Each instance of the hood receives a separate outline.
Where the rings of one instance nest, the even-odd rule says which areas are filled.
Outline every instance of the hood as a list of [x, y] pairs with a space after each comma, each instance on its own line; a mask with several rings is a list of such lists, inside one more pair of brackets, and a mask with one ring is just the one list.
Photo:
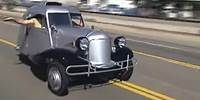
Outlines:
[[109, 39], [109, 36], [103, 32], [101, 31], [96, 31], [89, 28], [85, 28], [71, 27], [57, 27], [57, 32], [52, 34], [52, 36], [54, 43], [58, 44], [62, 44], [63, 42], [66, 43], [70, 43], [75, 41], [80, 37], [87, 37], [89, 41], [96, 39]]
[[57, 28], [57, 32], [52, 32], [53, 47], [54, 46], [56, 48], [74, 48], [73, 45], [74, 42], [80, 37], [86, 37], [89, 35], [87, 34], [95, 33], [97, 32], [89, 28], [75, 27], [55, 27]]
[[72, 28], [68, 27], [67, 28], [65, 27], [57, 27], [57, 32], [58, 30], [57, 35], [59, 36], [60, 35], [66, 37], [64, 36], [69, 37], [71, 38], [69, 39], [75, 39], [75, 40], [79, 37], [86, 37], [87, 35], [88, 34], [92, 32], [93, 31], [95, 30], [93, 30], [88, 28], [84, 28], [70, 27]]
[[87, 37], [89, 41], [95, 40], [108, 39], [110, 38], [108, 35], [101, 31], [94, 31], [90, 32], [89, 35], [88, 33], [86, 37]]

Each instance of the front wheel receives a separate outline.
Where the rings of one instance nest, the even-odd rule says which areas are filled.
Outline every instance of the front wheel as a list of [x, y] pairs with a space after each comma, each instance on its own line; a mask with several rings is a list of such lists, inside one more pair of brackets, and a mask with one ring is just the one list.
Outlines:
[[59, 96], [62, 96], [68, 94], [69, 77], [65, 72], [65, 69], [63, 65], [57, 62], [50, 62], [49, 66], [48, 67], [48, 86], [51, 91], [55, 94]]
[[130, 79], [133, 73], [133, 68], [129, 68], [128, 70], [123, 72], [119, 77], [120, 80], [127, 81]]

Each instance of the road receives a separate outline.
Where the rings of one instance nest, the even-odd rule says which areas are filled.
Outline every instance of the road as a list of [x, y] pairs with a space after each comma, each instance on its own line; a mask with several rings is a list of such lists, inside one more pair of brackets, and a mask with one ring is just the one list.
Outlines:
[[[39, 73], [37, 68], [31, 67], [20, 62], [17, 57], [14, 47], [10, 45], [5, 42], [0, 41], [0, 83], [1, 81], [0, 90], [0, 98], [4, 100], [43, 100], [41, 99], [56, 100], [54, 99], [61, 100], [67, 99], [74, 100], [106, 100], [110, 99], [115, 100], [146, 100], [150, 99], [159, 100], [175, 99], [182, 100], [200, 100], [200, 89], [199, 85], [200, 83], [199, 72], [200, 64], [199, 60], [200, 56], [198, 52], [198, 48], [192, 48], [182, 45], [178, 45], [162, 41], [157, 41], [134, 36], [128, 36], [128, 46], [132, 48], [139, 62], [137, 66], [134, 71], [134, 73], [129, 82], [133, 86], [130, 88], [124, 88], [124, 85], [119, 87], [119, 84], [110, 84], [96, 87], [84, 90], [82, 86], [73, 87], [70, 92], [67, 96], [61, 97], [56, 96], [49, 91], [47, 87], [46, 82], [44, 82], [38, 77], [40, 73]], [[16, 43], [17, 34], [19, 27], [18, 25], [4, 22], [0, 22], [0, 39], [6, 40], [8, 42]], [[157, 97], [156, 94], [160, 95], [164, 98], [154, 99]], [[139, 86], [140, 90], [133, 88], [135, 86]], [[186, 48], [187, 50], [183, 49]]]

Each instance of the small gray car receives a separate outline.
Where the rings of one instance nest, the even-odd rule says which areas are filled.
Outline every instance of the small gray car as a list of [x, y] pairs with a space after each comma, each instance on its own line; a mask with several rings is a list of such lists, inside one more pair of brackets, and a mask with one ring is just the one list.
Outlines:
[[24, 16], [25, 19], [36, 18], [41, 22], [42, 28], [38, 28], [30, 26], [22, 26], [18, 41], [18, 45], [21, 47], [18, 51], [20, 55], [24, 55], [30, 59], [30, 61], [36, 64], [39, 64], [46, 68], [46, 79], [50, 90], [57, 95], [64, 95], [68, 93], [68, 88], [78, 81], [82, 84], [92, 84], [92, 82], [96, 82], [100, 79], [106, 82], [113, 79], [117, 79], [125, 81], [129, 80], [133, 72], [134, 66], [136, 64], [136, 60], [131, 49], [126, 46], [126, 41], [125, 37], [121, 36], [111, 39], [105, 32], [101, 31], [97, 31], [91, 28], [85, 27], [84, 21], [79, 10], [72, 6], [63, 6], [62, 4], [54, 2], [46, 2], [34, 6], [28, 9], [28, 10]]

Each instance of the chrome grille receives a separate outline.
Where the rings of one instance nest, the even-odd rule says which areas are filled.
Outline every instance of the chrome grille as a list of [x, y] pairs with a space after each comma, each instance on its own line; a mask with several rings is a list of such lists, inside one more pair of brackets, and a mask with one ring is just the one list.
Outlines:
[[102, 67], [106, 68], [105, 67], [109, 68], [107, 67], [113, 67], [108, 65], [111, 65], [111, 43], [110, 39], [94, 39], [90, 41], [89, 50], [89, 60], [91, 63], [91, 64], [96, 66], [100, 68]]

